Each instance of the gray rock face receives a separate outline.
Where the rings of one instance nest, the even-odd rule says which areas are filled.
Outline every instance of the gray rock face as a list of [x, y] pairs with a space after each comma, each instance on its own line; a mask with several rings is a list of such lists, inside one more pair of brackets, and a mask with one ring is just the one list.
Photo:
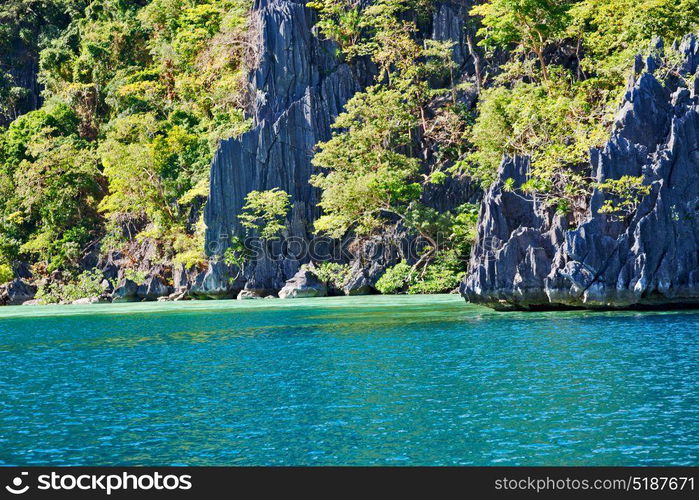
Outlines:
[[432, 38], [439, 41], [453, 41], [452, 51], [454, 62], [460, 67], [459, 72], [466, 72], [470, 74], [474, 73], [472, 54], [467, 43], [466, 34], [469, 28], [466, 24], [468, 17], [468, 12], [472, 7], [474, 2], [470, 0], [453, 0], [436, 3], [433, 17], [433, 27]]
[[[645, 70], [637, 80], [632, 80], [616, 120], [611, 138], [603, 149], [591, 151], [591, 172], [599, 181], [643, 174], [652, 188], [633, 215], [623, 222], [599, 211], [607, 196], [596, 189], [592, 195], [588, 219], [576, 228], [569, 228], [565, 219], [535, 205], [531, 199], [503, 190], [505, 179], [512, 178], [517, 187], [526, 180], [529, 163], [526, 158], [504, 159], [497, 180], [483, 198], [478, 229], [478, 244], [472, 252], [469, 273], [460, 290], [467, 300], [500, 309], [545, 309], [561, 307], [606, 308], [631, 308], [699, 305], [699, 78], [687, 89], [675, 78], [665, 85], [653, 74], [658, 62], [649, 58]], [[694, 37], [687, 37], [680, 47], [686, 58], [681, 71], [685, 75], [696, 74], [699, 63], [699, 45]]]
[[[352, 264], [350, 276], [343, 290], [346, 295], [365, 295], [376, 293], [374, 286], [380, 275], [384, 273], [388, 267], [395, 265], [396, 261], [382, 265], [379, 273], [373, 272], [365, 266], [359, 258]], [[374, 275], [379, 274], [379, 276]]]
[[12, 281], [0, 287], [0, 304], [9, 305], [20, 305], [35, 298], [36, 291], [36, 287], [32, 286], [18, 278], [17, 278]]
[[18, 261], [14, 261], [12, 264], [12, 269], [15, 277], [22, 279], [29, 279], [33, 278], [33, 274], [30, 267], [26, 262]]
[[198, 274], [194, 283], [187, 294], [192, 298], [203, 299], [235, 298], [239, 292], [243, 289], [244, 283], [240, 278], [233, 280], [231, 271], [227, 265], [220, 261], [211, 261], [207, 270]]
[[175, 290], [180, 290], [189, 288], [196, 279], [196, 269], [189, 270], [185, 269], [185, 266], [181, 264], [178, 264], [173, 266], [172, 272], [173, 286]]
[[123, 279], [115, 289], [112, 294], [112, 302], [134, 302], [139, 300], [137, 295], [139, 287], [136, 282], [128, 279]]
[[[254, 127], [239, 138], [221, 142], [213, 161], [210, 176], [210, 195], [205, 209], [207, 254], [220, 256], [229, 245], [230, 237], [246, 235], [238, 219], [246, 194], [253, 190], [263, 190], [279, 187], [291, 195], [293, 205], [287, 221], [288, 233], [285, 237], [309, 239], [310, 223], [317, 217], [318, 192], [307, 182], [314, 170], [310, 162], [316, 143], [330, 138], [330, 125], [352, 95], [363, 87], [363, 81], [370, 78], [372, 72], [360, 67], [352, 68], [337, 61], [333, 44], [319, 40], [311, 31], [317, 15], [301, 1], [279, 0], [258, 0], [256, 5], [261, 27], [264, 50], [257, 68], [250, 76], [250, 84], [256, 96], [252, 112]], [[245, 269], [245, 278], [253, 282], [248, 288], [278, 290], [308, 257], [275, 259], [268, 255], [257, 259]]]
[[143, 284], [138, 287], [137, 296], [140, 300], [149, 301], [154, 301], [161, 297], [165, 297], [169, 295], [171, 291], [169, 287], [157, 276], [149, 276]]
[[279, 292], [279, 298], [285, 299], [290, 298], [298, 298], [323, 297], [327, 295], [327, 289], [326, 285], [319, 281], [317, 277], [310, 271], [302, 268], [291, 278]]
[[378, 235], [373, 236], [361, 242], [353, 253], [350, 275], [343, 290], [346, 295], [364, 295], [376, 293], [375, 284], [387, 269], [402, 261], [412, 264], [417, 260], [418, 250], [417, 252], [415, 237], [404, 227], [400, 223], [396, 223], [389, 229]]
[[[0, 73], [7, 73], [13, 86], [22, 88], [26, 93], [18, 100], [16, 105], [7, 110], [0, 111], [0, 126], [5, 126], [19, 116], [32, 110], [38, 109], [42, 102], [41, 95], [41, 87], [37, 79], [39, 67], [39, 61], [38, 54], [24, 42], [17, 39], [15, 43], [11, 45], [9, 53], [4, 53], [0, 61]], [[17, 21], [11, 18], [2, 18], [2, 24], [8, 22], [13, 23]], [[34, 37], [39, 35], [36, 32], [24, 36]]]

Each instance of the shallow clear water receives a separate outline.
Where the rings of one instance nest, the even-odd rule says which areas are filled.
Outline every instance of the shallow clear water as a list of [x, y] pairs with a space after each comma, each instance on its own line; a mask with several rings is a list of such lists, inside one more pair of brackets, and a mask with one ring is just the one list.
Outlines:
[[0, 464], [231, 465], [239, 464], [534, 465], [636, 465], [699, 464], [699, 312], [611, 312], [499, 313], [466, 304], [456, 296], [370, 297], [348, 298], [0, 308]]

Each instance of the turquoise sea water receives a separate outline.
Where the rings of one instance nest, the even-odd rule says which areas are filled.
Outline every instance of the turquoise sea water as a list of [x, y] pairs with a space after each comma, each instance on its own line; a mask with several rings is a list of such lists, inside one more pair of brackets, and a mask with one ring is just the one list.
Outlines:
[[638, 465], [699, 464], [699, 312], [611, 312], [499, 313], [466, 304], [456, 296], [374, 296], [294, 300], [235, 301], [0, 308], [0, 464], [43, 465], [177, 465], [454, 465]]

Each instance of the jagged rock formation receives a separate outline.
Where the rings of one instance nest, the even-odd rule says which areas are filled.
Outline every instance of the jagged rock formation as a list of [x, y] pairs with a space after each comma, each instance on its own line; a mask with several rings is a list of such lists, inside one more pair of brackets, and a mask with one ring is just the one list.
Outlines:
[[413, 265], [419, 257], [416, 238], [399, 222], [380, 234], [360, 242], [359, 247], [353, 251], [350, 274], [344, 286], [343, 292], [347, 295], [363, 295], [374, 293], [376, 283], [387, 269], [402, 261]]
[[239, 274], [232, 276], [231, 268], [221, 261], [212, 261], [207, 270], [197, 275], [196, 279], [189, 289], [188, 295], [193, 298], [198, 299], [215, 299], [219, 298], [226, 299], [236, 298], [237, 294], [243, 289], [244, 282]]
[[139, 286], [137, 292], [137, 297], [142, 300], [147, 301], [154, 301], [161, 297], [168, 296], [172, 290], [157, 276], [149, 276], [142, 285]]
[[[335, 44], [318, 39], [313, 32], [316, 14], [305, 6], [305, 0], [257, 0], [255, 6], [260, 22], [260, 35], [264, 48], [258, 66], [249, 76], [254, 95], [252, 111], [253, 128], [239, 138], [222, 142], [212, 162], [209, 197], [205, 210], [207, 253], [215, 263], [229, 246], [231, 236], [246, 234], [237, 219], [249, 191], [279, 187], [292, 195], [292, 207], [287, 222], [286, 241], [310, 241], [313, 221], [318, 217], [319, 192], [308, 183], [314, 171], [311, 162], [315, 145], [331, 137], [331, 124], [351, 97], [371, 83], [375, 71], [368, 61], [360, 59], [349, 65], [337, 60]], [[311, 257], [309, 252], [300, 254], [283, 253], [283, 242], [275, 252], [264, 252], [243, 269], [245, 289], [263, 295], [278, 291]], [[463, 72], [471, 73], [473, 66], [464, 30], [469, 2], [446, 1], [437, 5], [433, 18], [431, 37], [440, 40], [455, 40], [454, 57]], [[396, 263], [391, 245], [386, 238], [382, 245], [390, 253], [380, 259], [384, 264], [367, 270], [359, 256], [352, 261], [354, 271], [348, 293], [368, 293], [385, 268]], [[449, 200], [454, 203], [451, 208], [464, 201], [464, 192], [473, 198], [474, 190], [464, 190], [464, 183], [452, 182], [430, 200], [423, 200], [428, 204], [441, 206]], [[214, 265], [215, 281], [224, 283], [232, 270]], [[206, 296], [230, 297], [239, 291], [220, 286], [220, 296], [210, 289]], [[331, 250], [315, 246], [318, 255], [327, 255]]]
[[[257, 0], [256, 5], [264, 48], [258, 67], [250, 76], [250, 85], [254, 89], [253, 128], [238, 139], [221, 142], [212, 164], [210, 179], [210, 196], [205, 210], [207, 249], [209, 255], [220, 256], [228, 246], [231, 236], [245, 234], [238, 218], [246, 195], [251, 191], [279, 187], [292, 195], [293, 205], [289, 216], [287, 237], [309, 239], [309, 223], [317, 217], [318, 192], [307, 182], [314, 171], [310, 162], [315, 144], [330, 137], [330, 126], [346, 102], [370, 80], [372, 72], [362, 65], [354, 67], [337, 62], [334, 45], [319, 40], [311, 30], [316, 18], [315, 12], [305, 6], [305, 1], [277, 0]], [[274, 259], [268, 254], [245, 268], [245, 276], [250, 290], [278, 290], [284, 286], [284, 282], [296, 272], [303, 261], [294, 258]]]
[[467, 0], [437, 2], [433, 15], [432, 39], [439, 41], [453, 41], [452, 54], [454, 62], [458, 65], [457, 74], [464, 73], [472, 75], [475, 71], [473, 53], [473, 33], [476, 27], [466, 26], [468, 14], [474, 2]]
[[262, 299], [263, 297], [256, 293], [256, 292], [248, 290], [241, 290], [237, 296], [237, 300], [247, 300]]
[[[648, 58], [640, 75], [631, 81], [609, 142], [601, 149], [591, 151], [591, 171], [599, 181], [643, 174], [652, 188], [629, 220], [621, 221], [599, 212], [606, 195], [596, 189], [592, 195], [589, 218], [577, 228], [569, 228], [565, 217], [538, 208], [530, 198], [503, 189], [504, 182], [511, 177], [516, 188], [526, 180], [529, 164], [526, 158], [505, 158], [498, 173], [498, 179], [483, 198], [478, 229], [478, 245], [473, 249], [469, 273], [461, 287], [462, 294], [467, 300], [499, 309], [544, 309], [566, 307], [604, 308], [631, 308], [699, 305], [699, 78], [694, 78], [691, 88], [685, 88], [678, 77], [655, 75], [659, 60]], [[679, 71], [683, 76], [696, 75], [699, 64], [699, 45], [695, 37], [687, 37], [679, 48], [685, 59]], [[637, 59], [636, 69], [642, 70], [642, 61]]]

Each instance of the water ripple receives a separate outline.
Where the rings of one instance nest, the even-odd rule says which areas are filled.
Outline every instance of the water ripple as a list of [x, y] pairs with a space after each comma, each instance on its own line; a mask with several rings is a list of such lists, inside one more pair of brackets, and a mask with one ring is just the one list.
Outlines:
[[0, 308], [0, 464], [45, 465], [113, 464], [170, 465], [322, 465], [332, 464], [363, 465], [640, 465], [699, 464], [699, 396], [696, 383], [699, 364], [699, 312], [614, 312], [498, 313], [468, 305], [455, 296], [421, 297], [358, 297], [279, 301], [238, 301]]

